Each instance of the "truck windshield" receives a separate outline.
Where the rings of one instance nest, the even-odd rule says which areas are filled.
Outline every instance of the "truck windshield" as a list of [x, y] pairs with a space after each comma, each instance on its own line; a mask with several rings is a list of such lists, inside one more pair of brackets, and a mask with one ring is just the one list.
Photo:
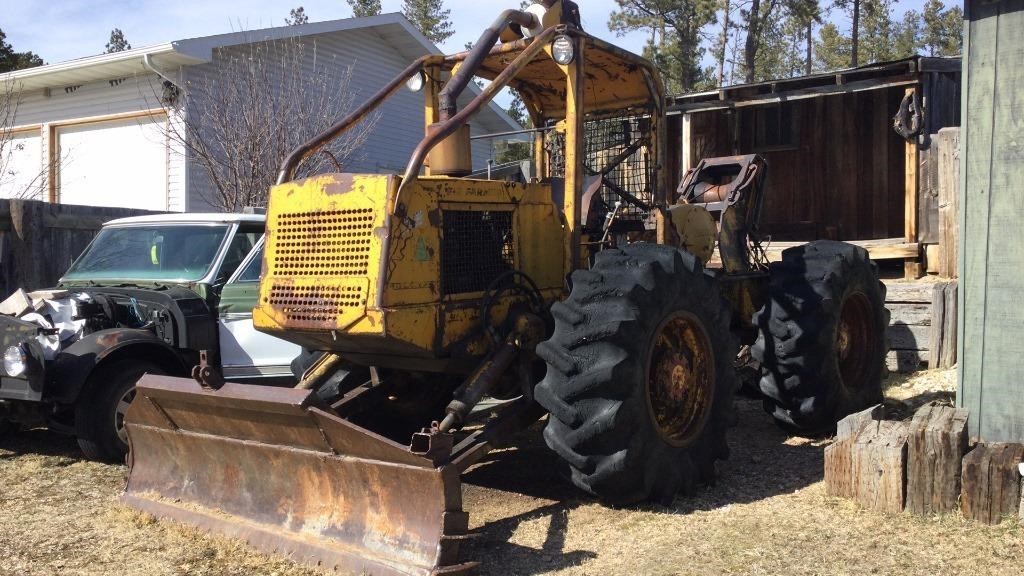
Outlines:
[[212, 266], [229, 228], [225, 225], [176, 225], [137, 226], [103, 228], [86, 250], [75, 262], [61, 280], [77, 280], [128, 279], [170, 281], [196, 281], [205, 277]]

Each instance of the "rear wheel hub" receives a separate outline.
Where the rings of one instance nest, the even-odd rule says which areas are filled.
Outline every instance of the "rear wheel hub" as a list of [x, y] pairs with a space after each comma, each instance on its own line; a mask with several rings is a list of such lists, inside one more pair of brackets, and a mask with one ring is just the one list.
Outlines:
[[650, 415], [662, 439], [669, 444], [678, 447], [687, 446], [699, 436], [705, 425], [713, 402], [714, 378], [714, 353], [707, 333], [699, 319], [689, 312], [681, 311], [674, 313], [664, 320], [655, 332], [648, 362], [647, 396]]

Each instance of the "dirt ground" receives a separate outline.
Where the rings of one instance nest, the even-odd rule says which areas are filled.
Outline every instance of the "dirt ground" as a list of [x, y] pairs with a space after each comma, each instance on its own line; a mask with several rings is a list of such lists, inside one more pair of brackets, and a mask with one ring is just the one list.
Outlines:
[[[1024, 529], [1014, 520], [992, 528], [964, 521], [960, 516], [921, 518], [904, 515], [887, 516], [859, 509], [854, 503], [825, 496], [822, 480], [823, 448], [829, 441], [788, 438], [768, 420], [757, 400], [739, 400], [740, 423], [731, 433], [732, 458], [721, 465], [718, 484], [690, 497], [679, 497], [672, 506], [614, 510], [597, 504], [575, 491], [559, 476], [559, 462], [545, 447], [536, 427], [514, 447], [497, 453], [465, 475], [464, 503], [478, 537], [468, 554], [484, 562], [480, 574], [645, 575], [826, 575], [897, 574], [901, 575], [1016, 574], [1024, 560]], [[72, 440], [41, 430], [21, 433], [0, 442], [0, 575], [249, 575], [294, 576], [316, 574], [281, 559], [257, 554], [232, 541], [207, 537], [183, 527], [158, 522], [117, 505], [116, 497], [122, 487], [125, 468], [82, 461]], [[910, 407], [926, 400], [949, 398], [953, 387], [951, 371], [890, 379], [887, 396]]]

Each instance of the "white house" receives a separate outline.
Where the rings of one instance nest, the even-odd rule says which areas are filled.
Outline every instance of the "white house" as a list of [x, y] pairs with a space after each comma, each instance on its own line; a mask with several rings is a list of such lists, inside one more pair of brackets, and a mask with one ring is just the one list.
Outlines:
[[[294, 37], [308, 47], [302, 54], [353, 67], [352, 83], [357, 103], [369, 98], [419, 56], [441, 52], [400, 14], [386, 14], [374, 17], [346, 19], [209, 36], [83, 58], [0, 75], [0, 86], [13, 86], [18, 103], [12, 126], [0, 127], [0, 138], [6, 132], [8, 141], [0, 166], [0, 197], [32, 197], [58, 203], [178, 211], [201, 211], [209, 208], [203, 193], [209, 185], [205, 171], [168, 132], [169, 123], [177, 121], [161, 107], [158, 92], [166, 79], [184, 87], [197, 74], [215, 73], [223, 55], [252, 43]], [[375, 126], [362, 148], [343, 168], [349, 172], [401, 172], [423, 134], [424, 116], [423, 95], [402, 89], [382, 107]], [[477, 135], [504, 132], [520, 128], [495, 104], [475, 118], [472, 129]], [[490, 151], [489, 140], [474, 140], [474, 165], [485, 167]], [[473, 85], [464, 96], [466, 102], [480, 91]]]

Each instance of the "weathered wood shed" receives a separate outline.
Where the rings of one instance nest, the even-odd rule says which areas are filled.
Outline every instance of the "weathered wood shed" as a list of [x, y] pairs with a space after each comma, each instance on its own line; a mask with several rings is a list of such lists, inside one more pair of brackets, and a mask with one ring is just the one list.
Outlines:
[[[931, 133], [960, 123], [960, 58], [915, 57], [835, 72], [754, 84], [726, 87], [715, 91], [677, 96], [670, 100], [672, 157], [680, 174], [703, 157], [756, 153], [764, 155], [770, 165], [762, 230], [778, 248], [788, 241], [806, 241], [824, 238], [858, 242], [866, 246], [874, 258], [905, 258], [908, 277], [922, 275], [923, 243], [937, 241], [933, 224], [937, 219], [937, 202], [930, 202], [931, 195], [921, 193], [930, 180], [919, 172], [923, 153], [931, 147]], [[894, 128], [894, 117], [902, 106], [911, 106], [904, 125], [913, 134], [900, 135]]]
[[965, 86], [963, 101], [965, 123], [962, 132], [960, 218], [961, 240], [959, 316], [962, 320], [958, 346], [960, 361], [958, 403], [970, 410], [969, 434], [989, 442], [1024, 442], [1024, 364], [1021, 359], [1021, 344], [1024, 340], [1024, 312], [1021, 299], [1024, 292], [1024, 250], [1020, 243], [1020, 232], [1024, 217], [1024, 34], [1024, 0], [965, 1], [967, 23], [964, 48]]

